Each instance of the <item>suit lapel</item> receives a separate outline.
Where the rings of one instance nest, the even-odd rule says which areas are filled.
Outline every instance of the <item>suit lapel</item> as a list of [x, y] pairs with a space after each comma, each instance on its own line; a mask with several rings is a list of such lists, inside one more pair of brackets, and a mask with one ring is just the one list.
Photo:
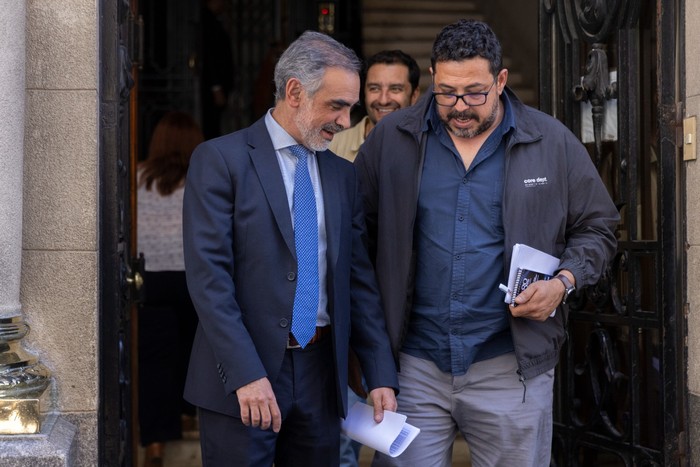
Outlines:
[[266, 198], [287, 246], [294, 256], [295, 252], [294, 236], [287, 196], [275, 151], [264, 123], [264, 119], [260, 119], [252, 126], [249, 141], [251, 148], [249, 152], [251, 160], [263, 188]]

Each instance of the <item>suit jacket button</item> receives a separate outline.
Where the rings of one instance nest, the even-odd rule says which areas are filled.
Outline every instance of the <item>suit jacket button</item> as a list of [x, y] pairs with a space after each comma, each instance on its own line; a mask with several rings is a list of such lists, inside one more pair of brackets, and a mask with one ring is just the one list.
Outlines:
[[288, 325], [289, 324], [287, 319], [286, 318], [282, 318], [279, 323], [280, 327], [286, 328]]
[[296, 277], [296, 274], [293, 272], [289, 272], [287, 275], [287, 279], [290, 281], [294, 281]]

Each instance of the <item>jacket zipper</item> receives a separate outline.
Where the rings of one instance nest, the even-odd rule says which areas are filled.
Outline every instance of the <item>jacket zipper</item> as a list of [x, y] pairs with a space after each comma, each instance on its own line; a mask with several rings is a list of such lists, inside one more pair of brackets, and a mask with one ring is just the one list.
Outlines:
[[519, 369], [515, 371], [519, 376], [519, 380], [523, 386], [523, 394], [522, 403], [525, 403], [526, 393], [526, 385], [525, 381], [526, 379], [522, 374], [521, 370]]

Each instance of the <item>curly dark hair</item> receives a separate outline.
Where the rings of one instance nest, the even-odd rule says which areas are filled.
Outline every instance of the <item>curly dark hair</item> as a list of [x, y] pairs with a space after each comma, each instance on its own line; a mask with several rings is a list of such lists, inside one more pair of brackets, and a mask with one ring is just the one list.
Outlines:
[[436, 37], [432, 50], [431, 65], [434, 71], [437, 62], [452, 61], [460, 61], [476, 57], [480, 57], [489, 61], [491, 74], [495, 77], [502, 68], [502, 51], [500, 43], [492, 29], [486, 23], [479, 21], [462, 19], [444, 27]]

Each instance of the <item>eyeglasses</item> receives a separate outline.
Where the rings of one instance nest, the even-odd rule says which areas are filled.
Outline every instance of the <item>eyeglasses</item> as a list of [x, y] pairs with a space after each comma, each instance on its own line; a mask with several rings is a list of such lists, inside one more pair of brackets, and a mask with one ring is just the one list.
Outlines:
[[444, 93], [433, 92], [433, 95], [437, 104], [443, 106], [452, 107], [456, 105], [460, 98], [467, 106], [480, 106], [486, 103], [488, 95], [493, 87], [496, 83], [496, 79], [494, 81], [487, 91], [481, 92], [474, 92], [462, 94]]

